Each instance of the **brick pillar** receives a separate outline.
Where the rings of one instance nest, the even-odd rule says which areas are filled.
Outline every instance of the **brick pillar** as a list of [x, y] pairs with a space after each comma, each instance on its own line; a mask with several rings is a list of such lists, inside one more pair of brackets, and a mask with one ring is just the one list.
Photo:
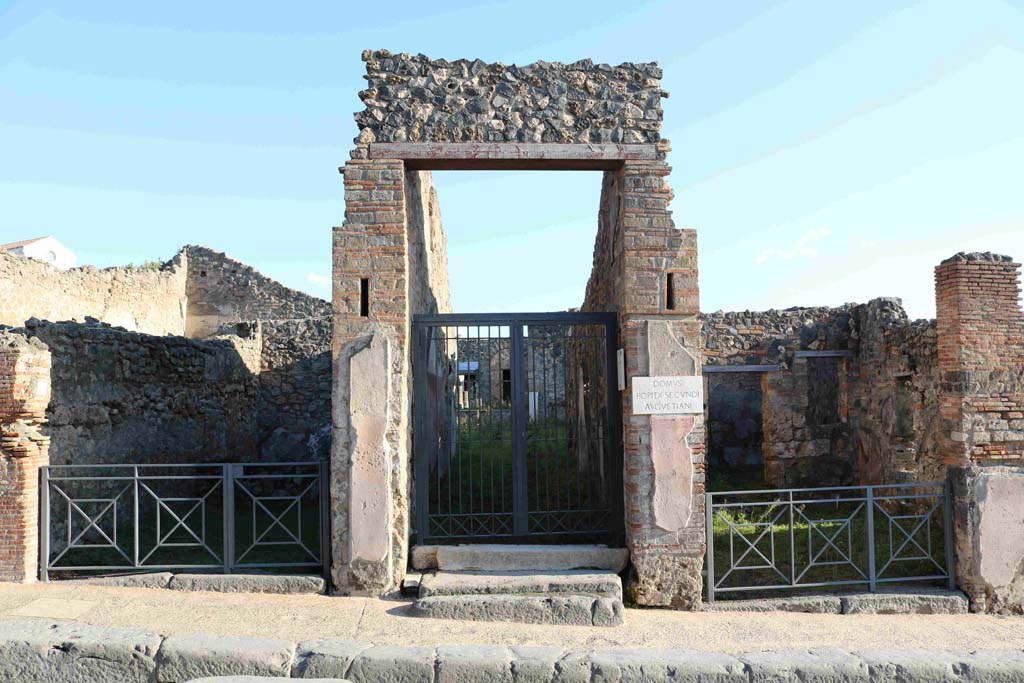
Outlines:
[[339, 593], [379, 595], [395, 587], [405, 574], [410, 506], [409, 328], [408, 273], [409, 262], [403, 162], [394, 160], [352, 159], [344, 168], [346, 209], [344, 226], [334, 229], [333, 266], [333, 438], [332, 453], [333, 581]]
[[0, 581], [33, 582], [38, 574], [38, 552], [39, 468], [49, 464], [49, 440], [40, 430], [50, 398], [50, 354], [45, 345], [12, 332], [0, 331]]
[[[705, 457], [704, 414], [660, 416], [633, 415], [630, 390], [623, 393], [624, 472], [626, 537], [633, 569], [627, 588], [632, 599], [639, 604], [691, 608], [700, 605], [702, 589], [701, 571], [705, 549], [704, 495]], [[696, 232], [675, 229], [668, 206], [673, 194], [666, 180], [671, 169], [664, 160], [669, 145], [662, 143], [660, 160], [651, 162], [626, 162], [620, 172], [621, 212], [621, 240], [615, 258], [621, 258], [622, 273], [619, 298], [622, 343], [626, 351], [626, 377], [699, 375], [702, 366], [700, 327]]]
[[937, 315], [938, 361], [941, 380], [940, 408], [943, 427], [943, 462], [947, 465], [967, 466], [973, 462], [1024, 459], [1024, 317], [1020, 305], [1020, 266], [1009, 257], [985, 253], [961, 254], [942, 262], [935, 270]]

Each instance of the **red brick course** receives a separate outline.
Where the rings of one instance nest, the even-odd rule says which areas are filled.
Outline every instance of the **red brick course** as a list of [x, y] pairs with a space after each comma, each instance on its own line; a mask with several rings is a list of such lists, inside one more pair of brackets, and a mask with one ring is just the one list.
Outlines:
[[959, 254], [939, 265], [935, 270], [939, 369], [941, 377], [941, 413], [943, 421], [943, 462], [948, 465], [968, 465], [972, 462], [1018, 460], [1024, 458], [1024, 316], [1020, 306], [1020, 265], [1007, 257], [988, 254]]

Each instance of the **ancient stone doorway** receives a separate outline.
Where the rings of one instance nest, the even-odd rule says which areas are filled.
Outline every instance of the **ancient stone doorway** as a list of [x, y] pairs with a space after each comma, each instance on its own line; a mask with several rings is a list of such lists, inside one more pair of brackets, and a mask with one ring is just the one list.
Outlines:
[[622, 481], [620, 409], [616, 381], [617, 316], [613, 313], [551, 313], [543, 314], [487, 315], [442, 314], [414, 316], [413, 326], [415, 512], [417, 543], [516, 542], [545, 543], [590, 542], [622, 544]]
[[707, 463], [708, 491], [721, 491], [765, 488], [765, 474], [764, 437], [762, 413], [763, 396], [760, 372], [721, 372], [707, 374]]

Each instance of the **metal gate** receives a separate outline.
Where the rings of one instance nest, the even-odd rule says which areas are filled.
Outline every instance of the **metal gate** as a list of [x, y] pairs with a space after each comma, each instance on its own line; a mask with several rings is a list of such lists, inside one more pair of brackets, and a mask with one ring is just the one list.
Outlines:
[[617, 316], [612, 313], [557, 313], [549, 314], [415, 316], [414, 321], [414, 442], [416, 489], [416, 529], [418, 542], [622, 542], [622, 467], [621, 416], [616, 383]]
[[809, 591], [844, 587], [877, 590], [880, 586], [907, 583], [934, 583], [954, 588], [951, 494], [947, 483], [939, 482], [865, 486], [706, 493], [707, 572], [706, 596], [709, 603], [720, 597], [745, 593], [748, 597], [788, 591]]
[[54, 577], [149, 570], [169, 571], [180, 570], [234, 572], [260, 569], [313, 571], [327, 576], [329, 570], [328, 463], [322, 462], [264, 464], [78, 465], [42, 467], [40, 493], [40, 572], [42, 581]]

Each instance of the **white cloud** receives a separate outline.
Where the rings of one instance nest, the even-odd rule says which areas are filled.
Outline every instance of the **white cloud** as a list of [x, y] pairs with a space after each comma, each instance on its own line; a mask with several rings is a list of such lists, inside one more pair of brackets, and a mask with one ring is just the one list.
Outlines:
[[325, 289], [329, 287], [330, 283], [330, 278], [327, 277], [314, 272], [309, 272], [306, 277], [306, 280], [317, 287]]
[[831, 232], [826, 228], [813, 228], [801, 236], [790, 248], [782, 248], [772, 247], [761, 252], [756, 259], [756, 263], [761, 264], [773, 259], [790, 260], [797, 258], [813, 259], [817, 257], [819, 252], [813, 245], [825, 239]]

